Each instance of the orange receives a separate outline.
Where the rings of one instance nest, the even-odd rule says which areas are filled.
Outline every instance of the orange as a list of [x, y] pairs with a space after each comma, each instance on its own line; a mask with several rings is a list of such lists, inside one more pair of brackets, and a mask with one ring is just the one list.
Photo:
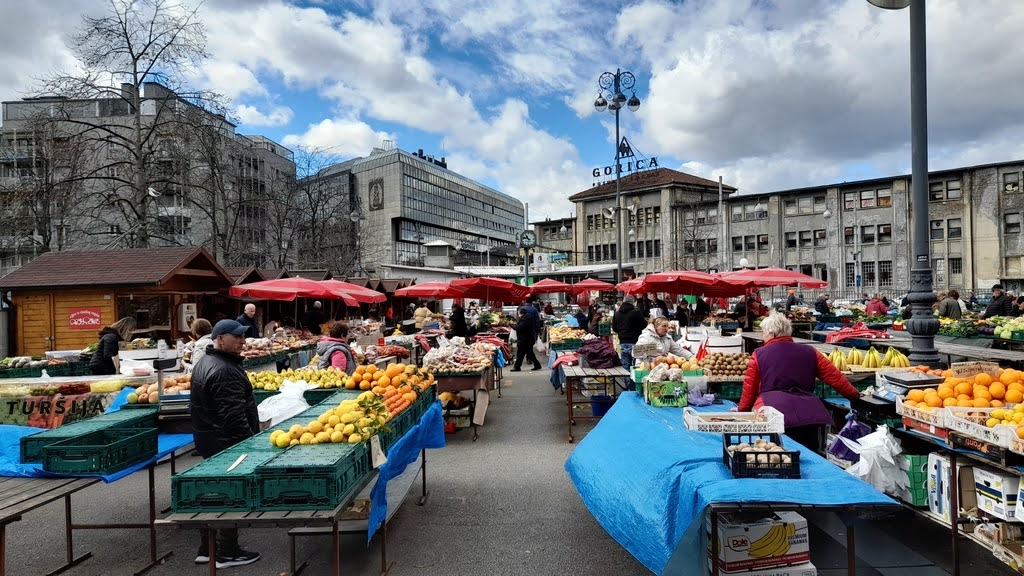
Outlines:
[[947, 378], [949, 378], [953, 376], [953, 371], [948, 369], [946, 370], [941, 372], [941, 375]]
[[1015, 381], [1006, 386], [1008, 390], [1013, 389], [1024, 393], [1024, 385], [1019, 381]]
[[907, 393], [907, 398], [915, 402], [919, 402], [923, 400], [925, 396], [924, 391], [917, 389], [912, 389]]
[[1000, 408], [1004, 406], [1004, 404], [1001, 400], [995, 399], [994, 399], [990, 401], [990, 406], [994, 408]]
[[976, 386], [973, 391], [973, 397], [976, 399], [983, 399], [987, 401], [992, 399], [992, 396], [987, 388]]
[[379, 386], [385, 387], [391, 384], [391, 377], [390, 379], [388, 375], [382, 375], [377, 381]]
[[1004, 397], [1006, 390], [1005, 386], [999, 382], [995, 382], [989, 386], [989, 393], [993, 399], [1001, 399]]
[[912, 407], [916, 407], [918, 403], [916, 401], [912, 400], [906, 400], [906, 401], [902, 403], [906, 406]]
[[947, 397], [943, 399], [943, 406], [947, 407], [952, 406], [956, 406], [958, 402], [959, 401], [955, 398], [951, 397]]
[[955, 396], [953, 387], [943, 385], [938, 387], [938, 391], [937, 392], [938, 396], [942, 399], [946, 399]]
[[1004, 402], [1009, 403], [1016, 404], [1024, 401], [1024, 395], [1021, 391], [1014, 388], [1010, 388], [1006, 393], [1004, 397]]
[[969, 399], [962, 399], [958, 398], [957, 405], [959, 407], [974, 407], [973, 401]]
[[1017, 381], [1019, 377], [1016, 370], [1012, 369], [1006, 369], [1000, 374], [999, 381], [1005, 385], [1009, 385]]
[[964, 395], [970, 393], [972, 389], [971, 385], [966, 382], [962, 381], [955, 385], [954, 389], [957, 395]]
[[975, 376], [975, 383], [979, 385], [987, 386], [992, 383], [993, 380], [991, 376], [985, 373], [982, 373]]
[[354, 373], [358, 375], [362, 375], [365, 371], [366, 367], [362, 365], [360, 365], [356, 368]]
[[923, 390], [924, 395], [926, 396], [932, 394], [937, 394], [937, 390], [933, 388], [927, 388]]
[[973, 406], [977, 408], [985, 408], [989, 407], [989, 401], [985, 399], [981, 398], [976, 398], [973, 402]]
[[[941, 399], [939, 398], [937, 394], [933, 394], [925, 396], [925, 402], [928, 406], [933, 407], [942, 407], [943, 403]], [[987, 407], [987, 401], [986, 404]]]
[[1019, 439], [1024, 439], [1024, 426], [1021, 426], [1016, 429], [1016, 433]]

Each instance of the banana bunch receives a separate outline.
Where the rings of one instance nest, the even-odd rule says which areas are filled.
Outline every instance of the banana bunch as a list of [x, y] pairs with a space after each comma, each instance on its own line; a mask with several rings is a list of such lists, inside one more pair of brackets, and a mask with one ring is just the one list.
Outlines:
[[876, 349], [872, 346], [865, 354], [862, 360], [862, 366], [865, 368], [878, 368], [882, 366], [882, 360]]
[[855, 348], [851, 348], [848, 354], [847, 359], [847, 364], [852, 366], [853, 365], [861, 365], [863, 361], [863, 355], [859, 349]]
[[882, 360], [882, 366], [895, 367], [893, 368], [910, 367], [909, 358], [900, 351], [890, 346]]
[[796, 530], [794, 524], [774, 524], [766, 533], [757, 540], [751, 543], [748, 553], [752, 558], [773, 557], [778, 557], [783, 556], [790, 550], [790, 538], [794, 536]]
[[846, 356], [838, 348], [834, 348], [828, 357], [829, 361], [839, 370], [845, 372], [849, 370]]

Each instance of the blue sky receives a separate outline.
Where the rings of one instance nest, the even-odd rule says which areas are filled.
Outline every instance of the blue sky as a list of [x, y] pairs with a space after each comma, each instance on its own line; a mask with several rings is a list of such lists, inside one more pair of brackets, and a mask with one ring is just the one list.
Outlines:
[[[620, 67], [634, 72], [642, 108], [622, 114], [622, 131], [645, 156], [658, 156], [661, 165], [716, 180], [719, 175], [746, 194], [909, 172], [909, 11], [883, 11], [862, 0], [725, 0], [521, 3], [510, 0], [364, 1], [206, 0], [201, 9], [211, 57], [185, 79], [189, 85], [220, 91], [231, 99], [241, 133], [260, 133], [290, 146], [324, 147], [341, 158], [365, 155], [387, 138], [403, 149], [447, 157], [450, 168], [530, 203], [531, 219], [568, 216], [573, 207], [564, 198], [590, 186], [592, 168], [612, 163], [614, 119], [593, 109], [599, 74]], [[928, 0], [930, 164], [935, 169], [1024, 158], [1019, 94], [1024, 93], [1024, 47], [1019, 38], [1024, 12], [1005, 0]], [[7, 100], [31, 93], [34, 79], [47, 70], [75, 66], [65, 41], [83, 13], [100, 13], [104, 0], [0, 1], [6, 17], [0, 24], [0, 98]]]

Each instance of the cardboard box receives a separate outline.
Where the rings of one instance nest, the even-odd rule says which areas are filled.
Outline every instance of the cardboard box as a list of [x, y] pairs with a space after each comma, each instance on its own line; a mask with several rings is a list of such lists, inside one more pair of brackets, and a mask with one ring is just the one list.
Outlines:
[[[810, 562], [807, 521], [796, 512], [777, 512], [773, 516], [765, 517], [761, 515], [739, 514], [719, 514], [718, 531], [719, 565], [720, 571], [725, 573], [744, 572], [805, 564]], [[782, 537], [788, 540], [788, 545], [780, 545], [789, 548], [778, 555], [771, 554], [762, 556], [750, 552], [756, 551], [763, 538], [769, 539], [776, 538], [779, 530], [785, 531], [788, 525], [793, 526], [793, 534], [787, 538], [784, 531]], [[708, 555], [711, 551], [710, 517], [705, 524], [708, 535]], [[786, 572], [757, 572], [761, 574], [789, 574]]]
[[[784, 566], [759, 570], [750, 571], [741, 573], [737, 576], [817, 576], [817, 569], [812, 563], [808, 562], [802, 564], [790, 566]], [[709, 574], [711, 573], [711, 569], [709, 565]]]
[[974, 471], [974, 476], [978, 509], [984, 513], [1005, 520], [1014, 521], [1015, 517], [1020, 481], [1020, 476], [1015, 474], [1009, 474], [985, 467], [977, 467]]
[[1015, 506], [1014, 517], [1018, 520], [1024, 520], [1024, 483], [1020, 483], [1018, 489], [1018, 493], [1017, 500]]
[[[931, 512], [944, 519], [948, 524], [951, 520], [951, 515], [949, 510], [951, 475], [949, 458], [939, 453], [930, 453], [928, 459], [928, 507]], [[958, 465], [957, 469], [959, 482], [958, 504], [961, 510], [969, 510], [977, 508], [977, 500], [973, 466]], [[964, 530], [968, 532], [973, 530], [972, 525], [964, 525]]]
[[687, 385], [681, 382], [664, 381], [660, 382], [644, 382], [643, 389], [644, 398], [647, 403], [654, 407], [686, 407], [688, 404]]

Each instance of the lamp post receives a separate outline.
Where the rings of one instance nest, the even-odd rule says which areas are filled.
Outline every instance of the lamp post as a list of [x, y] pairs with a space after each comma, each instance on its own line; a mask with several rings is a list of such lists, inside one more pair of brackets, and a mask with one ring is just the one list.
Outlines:
[[[616, 224], [617, 282], [622, 282], [623, 278], [622, 261], [622, 222], [621, 213], [622, 209], [621, 196], [621, 168], [620, 163], [622, 148], [619, 112], [624, 105], [634, 112], [640, 107], [640, 101], [633, 88], [635, 84], [635, 76], [630, 72], [617, 69], [615, 73], [605, 72], [599, 78], [599, 94], [593, 105], [600, 113], [606, 109], [615, 116], [615, 178]], [[621, 90], [632, 90], [632, 95], [628, 100]], [[610, 103], [605, 97], [605, 91], [610, 98]]]
[[925, 0], [867, 0], [872, 4], [883, 9], [902, 9], [910, 6], [910, 66], [911, 86], [912, 190], [913, 258], [908, 298], [912, 307], [912, 316], [907, 323], [907, 331], [912, 335], [912, 344], [909, 359], [914, 364], [938, 365], [939, 357], [934, 345], [934, 335], [938, 332], [939, 323], [932, 310], [935, 297], [933, 290], [933, 273], [930, 260], [928, 206], [927, 115], [926, 47]]
[[414, 236], [414, 239], [417, 243], [417, 263], [420, 267], [425, 265], [421, 254], [422, 250], [422, 244], [425, 238], [422, 234], [418, 233]]
[[361, 228], [360, 224], [365, 220], [365, 215], [358, 207], [350, 213], [350, 219], [353, 223], [355, 227], [355, 240], [356, 272], [362, 275], [361, 250], [362, 247], [360, 242]]

